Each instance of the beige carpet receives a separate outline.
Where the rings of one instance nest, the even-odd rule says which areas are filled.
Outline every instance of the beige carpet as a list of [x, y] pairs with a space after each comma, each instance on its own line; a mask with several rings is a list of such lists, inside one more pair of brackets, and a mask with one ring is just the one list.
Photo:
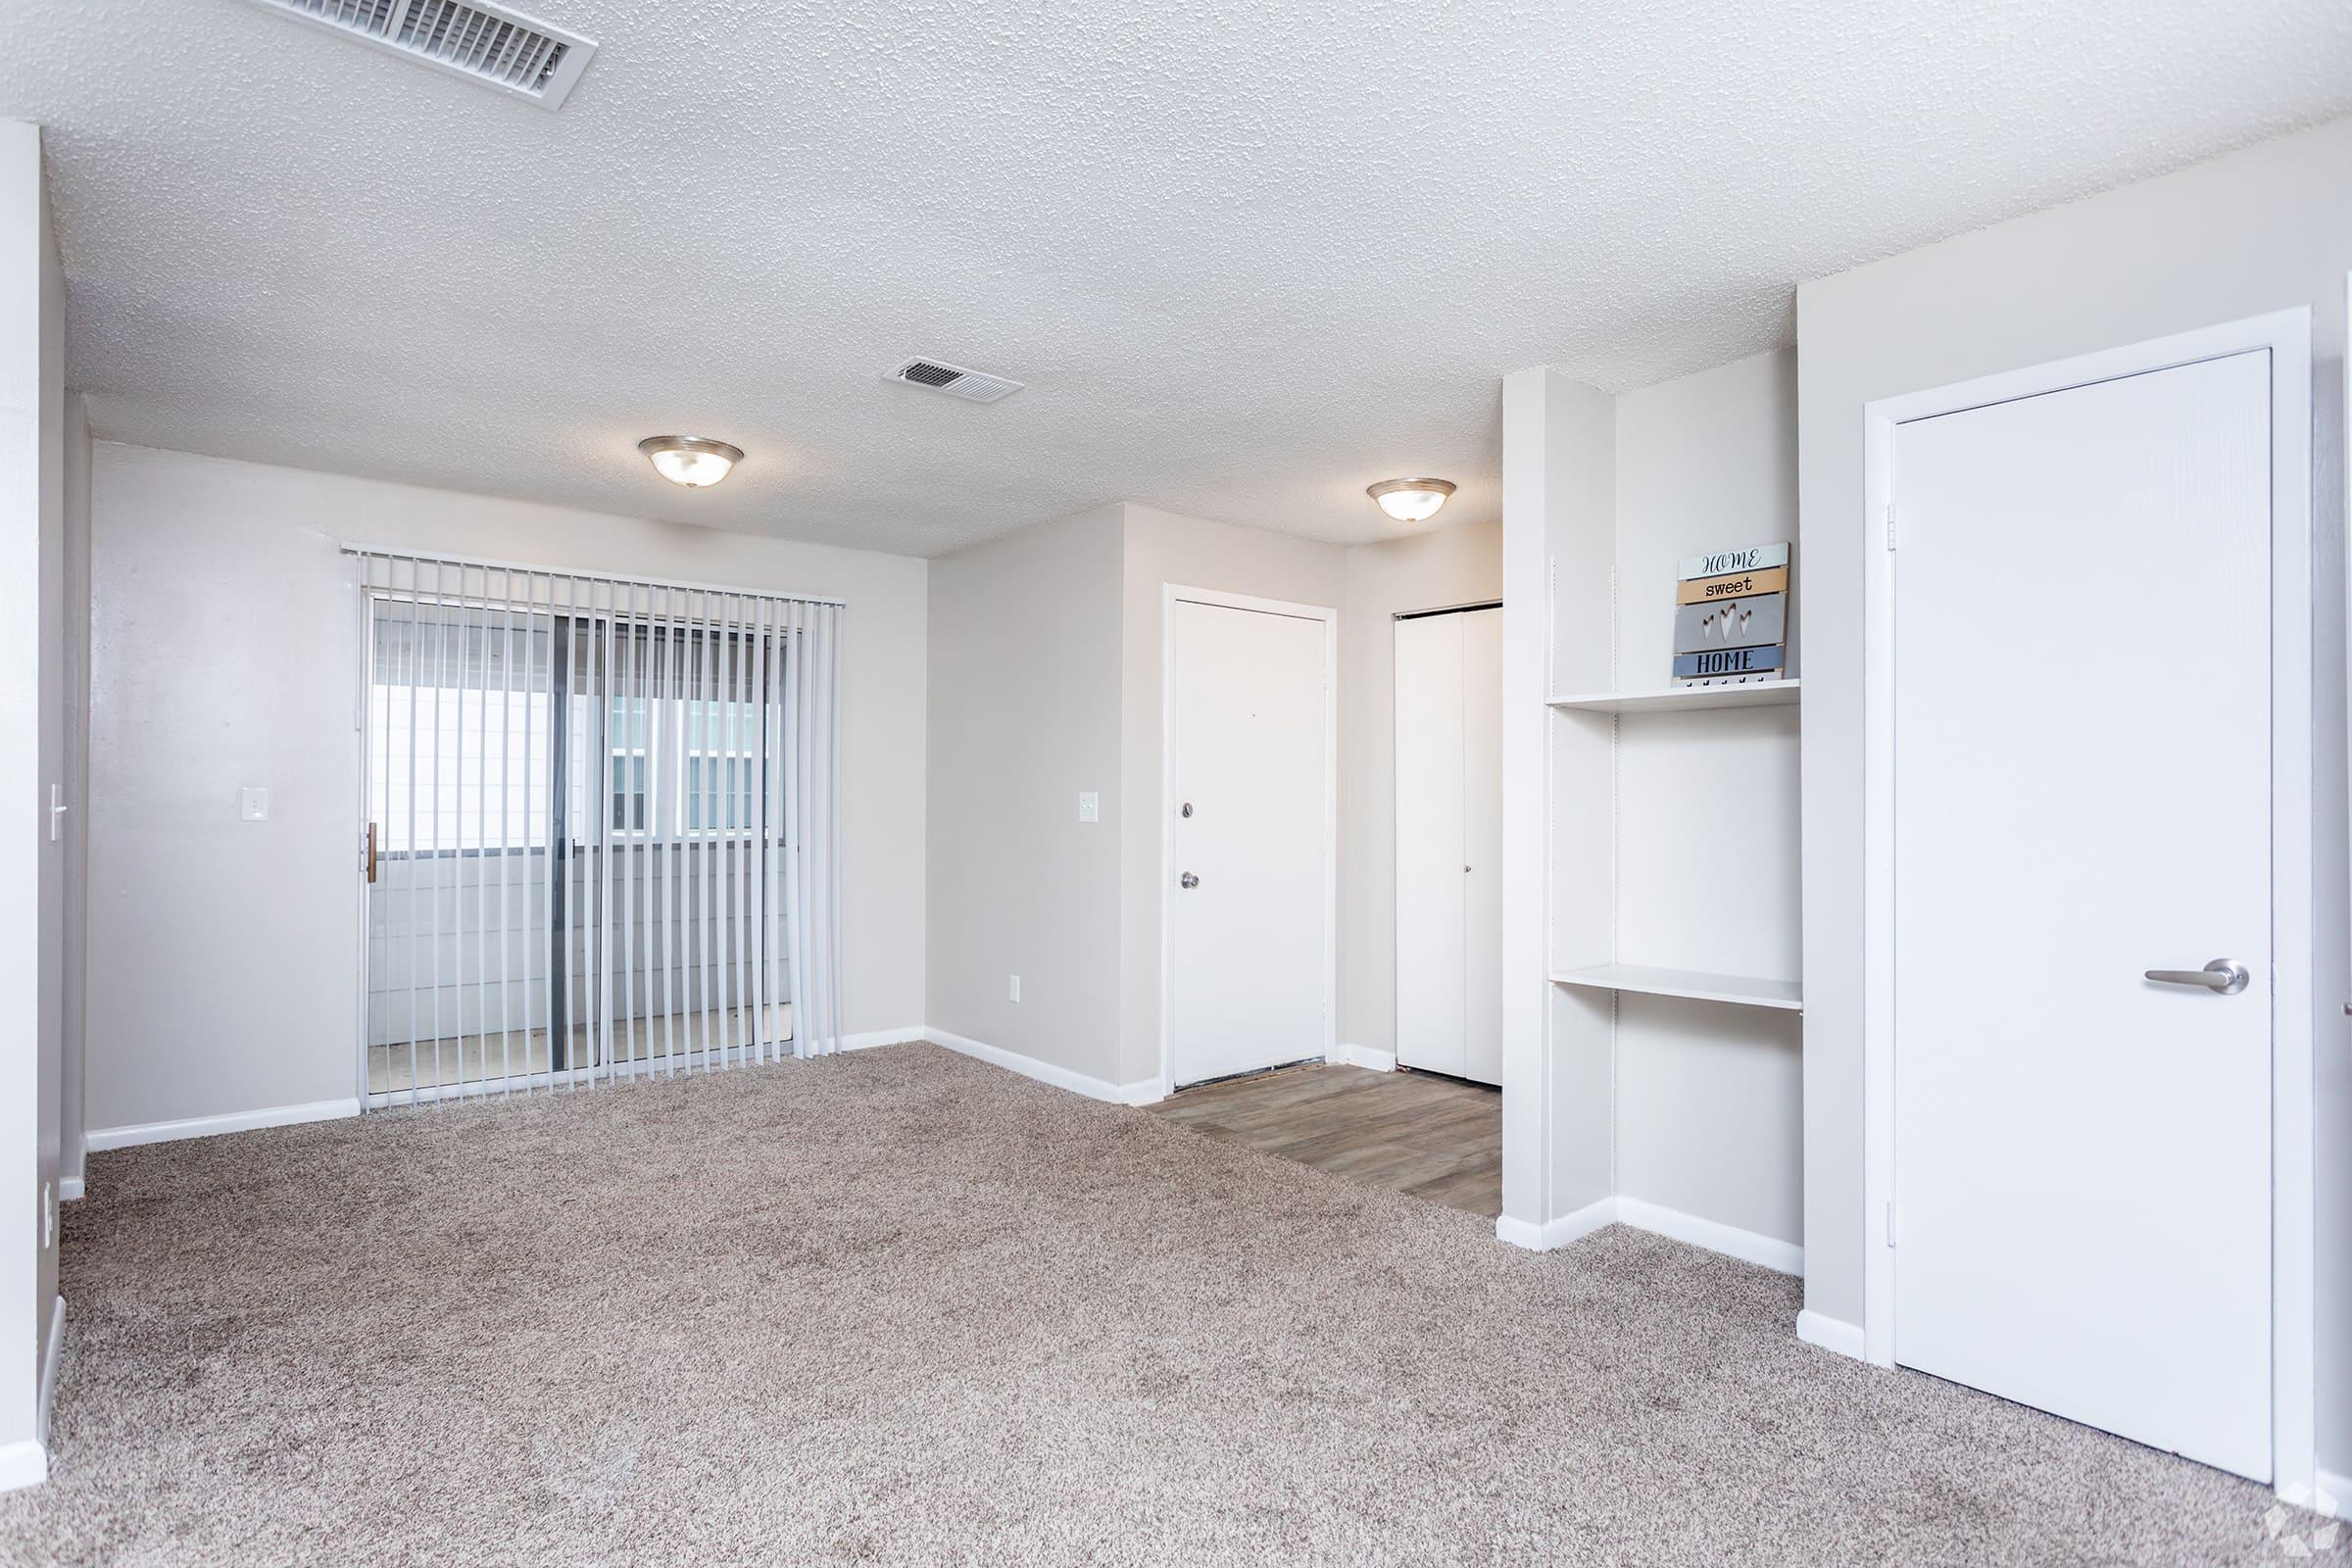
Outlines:
[[656, 1564], [2279, 1562], [2262, 1489], [1928, 1378], [1866, 1368], [1793, 1341], [1794, 1281], [1624, 1229], [1544, 1257], [1499, 1247], [1484, 1219], [1211, 1141], [1144, 1113], [1093, 1103], [925, 1046], [524, 1102], [403, 1112], [94, 1155], [86, 1200], [69, 1209], [64, 1264], [70, 1325], [48, 1488], [0, 1498], [0, 1561], [93, 1564]]

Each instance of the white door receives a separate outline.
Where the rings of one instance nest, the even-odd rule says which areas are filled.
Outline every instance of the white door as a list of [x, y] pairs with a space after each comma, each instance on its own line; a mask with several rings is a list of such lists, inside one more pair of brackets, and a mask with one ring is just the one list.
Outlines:
[[1466, 868], [1475, 863], [1465, 858], [1464, 681], [1463, 615], [1435, 613], [1395, 622], [1395, 746], [1396, 922], [1396, 1050], [1399, 1066], [1462, 1076], [1467, 1066], [1464, 1004], [1466, 977]]
[[[2266, 349], [1902, 423], [1894, 433], [1895, 574], [1894, 1354], [1897, 1361], [2258, 1479], [2271, 1477], [2271, 372]], [[2214, 959], [2243, 966], [2242, 990], [2142, 978], [2145, 970], [2200, 972]]]
[[1167, 892], [1165, 1024], [1171, 1084], [1178, 1086], [1325, 1054], [1329, 1044], [1328, 1008], [1333, 985], [1331, 701], [1327, 619], [1176, 598], [1170, 608], [1170, 888]]
[[1502, 612], [1500, 607], [1461, 613], [1462, 633], [1464, 942], [1464, 1077], [1498, 1086], [1501, 1080], [1501, 724]]
[[1396, 1050], [1399, 1065], [1500, 1084], [1500, 610], [1491, 609], [1409, 617], [1396, 623]]

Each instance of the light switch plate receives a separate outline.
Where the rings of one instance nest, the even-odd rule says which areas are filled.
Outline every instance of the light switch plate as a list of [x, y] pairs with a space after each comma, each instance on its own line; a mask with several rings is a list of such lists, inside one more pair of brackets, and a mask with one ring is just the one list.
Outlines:
[[1078, 821], [1085, 823], [1095, 823], [1100, 821], [1099, 794], [1095, 792], [1081, 792], [1078, 797]]
[[1021, 983], [1018, 974], [1013, 974], [1008, 977], [1008, 1000], [1013, 1003], [1018, 1003], [1020, 999]]
[[248, 787], [240, 789], [240, 814], [242, 820], [250, 822], [267, 821], [270, 815], [270, 790], [266, 787]]

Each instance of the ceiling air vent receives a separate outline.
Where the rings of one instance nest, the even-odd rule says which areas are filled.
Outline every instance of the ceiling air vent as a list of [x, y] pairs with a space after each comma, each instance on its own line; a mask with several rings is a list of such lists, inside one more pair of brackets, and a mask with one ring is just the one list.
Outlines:
[[558, 30], [498, 5], [457, 0], [253, 0], [268, 9], [327, 27], [553, 110], [562, 104], [596, 50], [593, 41]]
[[993, 403], [1020, 389], [1024, 383], [930, 359], [916, 358], [903, 361], [885, 372], [884, 378], [927, 388], [974, 402]]

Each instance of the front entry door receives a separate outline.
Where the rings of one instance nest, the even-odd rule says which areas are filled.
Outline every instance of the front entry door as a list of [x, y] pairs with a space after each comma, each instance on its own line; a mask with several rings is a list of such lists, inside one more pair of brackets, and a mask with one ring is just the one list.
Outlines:
[[1893, 1265], [1896, 1361], [2261, 1480], [2272, 1476], [2271, 363], [2262, 349], [1913, 420], [1894, 431], [1895, 892]]
[[1165, 1024], [1171, 1088], [1322, 1054], [1327, 1050], [1332, 959], [1328, 621], [1306, 615], [1178, 599], [1170, 605], [1169, 870]]

